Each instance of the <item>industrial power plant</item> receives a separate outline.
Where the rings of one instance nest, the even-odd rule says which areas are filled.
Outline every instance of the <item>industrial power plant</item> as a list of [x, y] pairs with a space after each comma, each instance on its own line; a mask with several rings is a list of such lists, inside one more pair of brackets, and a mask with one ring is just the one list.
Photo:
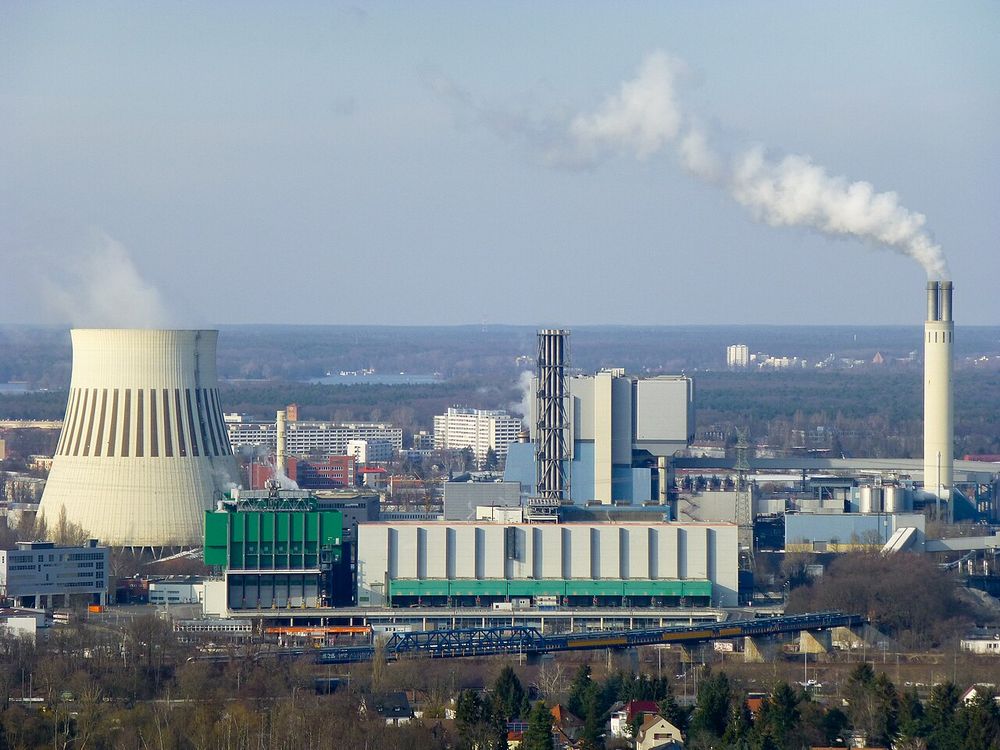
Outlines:
[[217, 330], [74, 329], [72, 333], [73, 363], [67, 410], [39, 511], [54, 522], [61, 514], [109, 546], [139, 548], [172, 548], [199, 546], [203, 539], [203, 513], [234, 485], [237, 473], [219, 399], [216, 369]]
[[[695, 435], [695, 382], [687, 375], [636, 377], [614, 367], [591, 374], [569, 374], [569, 330], [540, 330], [525, 431], [508, 446], [502, 479], [488, 482], [445, 482], [441, 515], [382, 511], [379, 493], [362, 488], [339, 491], [299, 490], [291, 477], [306, 443], [290, 453], [288, 435], [332, 434], [333, 425], [299, 423], [295, 407], [278, 411], [274, 423], [227, 422], [219, 397], [216, 372], [216, 331], [73, 329], [73, 369], [66, 416], [39, 511], [49, 518], [64, 516], [109, 546], [151, 550], [154, 554], [203, 547], [204, 561], [218, 573], [204, 584], [204, 612], [215, 617], [259, 617], [305, 623], [419, 623], [422, 628], [470, 623], [484, 627], [516, 610], [541, 627], [612, 621], [624, 627], [662, 625], [678, 618], [714, 620], [721, 609], [750, 602], [756, 549], [774, 548], [766, 530], [779, 520], [784, 551], [837, 552], [875, 543], [885, 552], [996, 549], [996, 537], [927, 540], [925, 518], [956, 520], [981, 498], [964, 496], [958, 485], [986, 487], [995, 512], [997, 473], [987, 465], [953, 460], [953, 285], [946, 281], [928, 283], [924, 349], [924, 459], [769, 458], [751, 455], [743, 437], [730, 455], [694, 456], [689, 450]], [[239, 488], [230, 435], [239, 435], [255, 453], [274, 452], [266, 489]], [[335, 428], [339, 439], [357, 450], [392, 449], [383, 425], [354, 425], [372, 440], [349, 440], [346, 426]], [[725, 488], [681, 492], [682, 479], [712, 474], [731, 479]], [[782, 497], [762, 488], [794, 483], [796, 496]]]

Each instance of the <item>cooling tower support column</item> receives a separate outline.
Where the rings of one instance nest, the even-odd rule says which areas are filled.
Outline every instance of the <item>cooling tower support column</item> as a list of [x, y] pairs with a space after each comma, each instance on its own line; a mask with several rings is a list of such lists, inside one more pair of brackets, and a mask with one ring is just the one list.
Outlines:
[[952, 495], [953, 473], [953, 347], [954, 325], [952, 318], [952, 282], [928, 282], [927, 291], [927, 320], [925, 324], [924, 393], [924, 490], [941, 500], [948, 501], [949, 517], [953, 519]]
[[542, 498], [566, 503], [570, 500], [567, 467], [567, 437], [569, 429], [567, 413], [567, 396], [565, 378], [566, 340], [569, 334], [567, 330], [545, 329], [538, 332], [535, 454], [537, 495]]

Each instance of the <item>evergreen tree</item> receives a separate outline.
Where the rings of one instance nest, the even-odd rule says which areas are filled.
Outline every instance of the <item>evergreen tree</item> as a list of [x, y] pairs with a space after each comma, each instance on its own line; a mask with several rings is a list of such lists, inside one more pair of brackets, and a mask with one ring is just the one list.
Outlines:
[[786, 747], [789, 743], [791, 736], [798, 728], [800, 720], [800, 713], [798, 708], [799, 698], [787, 683], [783, 682], [777, 684], [770, 694], [763, 702], [754, 727], [754, 734], [757, 739], [757, 746], [766, 736], [778, 747]]
[[961, 732], [957, 718], [960, 701], [960, 690], [952, 681], [933, 686], [926, 708], [926, 712], [929, 732], [928, 739], [928, 745], [936, 750], [961, 750], [962, 742]]
[[979, 686], [975, 697], [958, 711], [957, 722], [962, 740], [960, 750], [994, 750], [1000, 747], [1000, 709], [995, 700], [995, 695], [989, 688]]
[[596, 689], [591, 676], [591, 669], [589, 665], [582, 665], [578, 670], [571, 683], [567, 703], [567, 709], [577, 717], [584, 717], [589, 697]]
[[466, 690], [460, 693], [456, 703], [456, 725], [460, 738], [460, 747], [464, 750], [499, 750], [506, 747], [506, 722], [495, 714], [489, 701], [483, 700], [476, 691]]
[[686, 733], [690, 716], [690, 710], [680, 705], [676, 700], [675, 696], [671, 692], [658, 703], [659, 715], [678, 728], [682, 733]]
[[538, 701], [531, 711], [527, 729], [524, 735], [521, 747], [525, 750], [552, 750], [553, 746], [552, 728], [553, 716], [543, 701]]
[[595, 688], [588, 692], [584, 709], [584, 725], [579, 738], [580, 746], [583, 750], [600, 750], [604, 748], [603, 735], [604, 716], [600, 705], [599, 694]]
[[750, 737], [753, 726], [752, 716], [747, 704], [744, 700], [738, 704], [734, 700], [729, 719], [722, 740], [724, 747], [736, 750], [750, 750]]
[[690, 721], [691, 734], [707, 733], [715, 737], [721, 737], [725, 731], [730, 715], [730, 709], [733, 699], [733, 693], [727, 676], [724, 671], [714, 675], [708, 674], [699, 688], [696, 705]]
[[929, 731], [928, 720], [921, 702], [915, 691], [911, 691], [904, 694], [900, 699], [899, 704], [898, 727], [900, 740], [912, 740], [928, 737]]
[[504, 719], [518, 718], [526, 714], [530, 707], [523, 687], [512, 667], [505, 666], [496, 680], [493, 690], [493, 705], [497, 714]]

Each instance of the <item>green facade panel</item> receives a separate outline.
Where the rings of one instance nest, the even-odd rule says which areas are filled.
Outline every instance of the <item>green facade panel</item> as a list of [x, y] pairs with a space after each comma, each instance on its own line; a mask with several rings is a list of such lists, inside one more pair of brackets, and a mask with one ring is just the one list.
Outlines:
[[709, 580], [685, 580], [683, 583], [683, 596], [711, 597], [712, 593], [712, 582]]
[[623, 596], [624, 592], [624, 582], [621, 580], [566, 580], [566, 596]]
[[227, 566], [228, 538], [229, 531], [228, 520], [228, 514], [212, 513], [206, 513], [204, 557], [205, 565]]
[[547, 580], [510, 580], [508, 583], [508, 594], [513, 597], [530, 596], [564, 596], [566, 591], [566, 581], [561, 579]]
[[223, 512], [205, 512], [205, 562], [209, 565], [225, 567], [230, 570], [290, 570], [317, 567], [320, 549], [329, 550], [331, 562], [340, 562], [343, 530], [342, 515], [336, 511], [239, 510]]
[[395, 579], [390, 581], [390, 596], [449, 596], [449, 581], [444, 579]]
[[484, 579], [480, 580], [470, 579], [455, 579], [450, 582], [450, 596], [507, 596], [507, 582], [503, 579]]

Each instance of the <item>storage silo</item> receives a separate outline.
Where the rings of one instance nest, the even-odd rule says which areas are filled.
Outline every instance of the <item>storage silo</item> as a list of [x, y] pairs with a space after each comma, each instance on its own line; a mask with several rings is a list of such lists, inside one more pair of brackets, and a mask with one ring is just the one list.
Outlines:
[[901, 513], [906, 511], [905, 502], [905, 492], [903, 488], [897, 485], [887, 485], [883, 487], [884, 492], [883, 499], [884, 512], [889, 513]]
[[217, 330], [73, 329], [73, 367], [65, 420], [39, 510], [52, 525], [64, 508], [67, 518], [107, 545], [125, 547], [181, 547], [202, 544], [203, 513], [236, 479], [237, 473], [224, 422], [217, 385], [216, 362]]

